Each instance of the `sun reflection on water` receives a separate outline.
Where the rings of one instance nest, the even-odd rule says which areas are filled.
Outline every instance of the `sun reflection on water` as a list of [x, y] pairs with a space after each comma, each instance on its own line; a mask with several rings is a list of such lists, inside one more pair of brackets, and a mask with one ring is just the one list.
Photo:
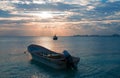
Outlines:
[[52, 38], [53, 37], [37, 37], [39, 38], [35, 38], [33, 41], [35, 42], [33, 43], [44, 47], [48, 49], [53, 51], [57, 51], [58, 53], [58, 49], [56, 45], [58, 44], [56, 40], [55, 42]]
[[39, 45], [43, 46], [47, 48], [52, 49], [53, 45], [54, 46], [52, 42], [51, 43], [52, 39], [49, 37], [43, 37], [41, 38], [40, 39], [40, 43], [37, 44], [41, 44]]

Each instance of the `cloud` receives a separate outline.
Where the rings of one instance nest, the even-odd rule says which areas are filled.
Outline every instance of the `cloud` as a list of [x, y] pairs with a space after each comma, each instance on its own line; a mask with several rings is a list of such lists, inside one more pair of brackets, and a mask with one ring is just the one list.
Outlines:
[[36, 11], [47, 11], [45, 10], [49, 11], [47, 10], [60, 11], [64, 11], [72, 9], [79, 8], [78, 5], [69, 4], [58, 2], [57, 3], [53, 3], [39, 4], [32, 3], [30, 4], [14, 4], [16, 8], [23, 10], [31, 11], [29, 10]]
[[99, 12], [105, 14], [103, 13], [113, 14], [115, 12], [120, 11], [119, 5], [120, 7], [120, 1], [116, 1], [118, 2], [111, 2], [113, 3], [110, 2], [102, 4], [102, 6], [99, 6], [94, 9]]
[[99, 5], [101, 6], [91, 5], [87, 5], [83, 7], [78, 8], [80, 9], [75, 9], [71, 10], [72, 14], [69, 18], [68, 16], [68, 20], [79, 21], [82, 19], [86, 19], [89, 20], [87, 19], [92, 20], [109, 20], [107, 18], [111, 16], [115, 18], [108, 18], [111, 19], [118, 18], [119, 21], [119, 16], [117, 15], [120, 11], [119, 5], [120, 7], [120, 1], [116, 1], [118, 2], [109, 2], [103, 3], [99, 2]]
[[[32, 30], [37, 33], [43, 32], [42, 28], [46, 29], [48, 31], [55, 32], [55, 28], [63, 35], [65, 34], [59, 31], [59, 29], [61, 29], [68, 34], [89, 34], [87, 33], [94, 34], [103, 34], [120, 33], [119, 31], [120, 29], [119, 25], [120, 19], [120, 10], [119, 5], [120, 7], [120, 1], [118, 0], [11, 0], [5, 0], [7, 1], [2, 0], [1, 2], [0, 0], [0, 25], [1, 29], [0, 30], [1, 33], [4, 32], [4, 34], [9, 35], [9, 32], [15, 31], [16, 33], [16, 35], [20, 35], [24, 34], [21, 32], [25, 32], [27, 36], [28, 35], [31, 35], [27, 33], [30, 33]], [[42, 12], [44, 12], [48, 13], [50, 18], [45, 18], [41, 16], [42, 14]], [[37, 28], [38, 30], [37, 32], [34, 28]], [[49, 33], [45, 33], [45, 34], [49, 34], [50, 35]], [[19, 31], [19, 33], [16, 32]], [[36, 33], [32, 34], [35, 35], [35, 34]], [[39, 35], [41, 34], [36, 34]], [[5, 32], [6, 30], [6, 34]]]

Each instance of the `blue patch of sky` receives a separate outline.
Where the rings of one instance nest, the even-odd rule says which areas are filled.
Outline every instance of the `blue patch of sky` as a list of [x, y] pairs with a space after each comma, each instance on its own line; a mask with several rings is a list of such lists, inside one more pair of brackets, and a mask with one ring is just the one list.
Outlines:
[[0, 10], [0, 17], [10, 17], [12, 15], [8, 14], [11, 12], [8, 11]]
[[[116, 11], [120, 11], [120, 7], [119, 9], [120, 3], [116, 2], [112, 3], [107, 3], [106, 6], [102, 6], [101, 8], [101, 6], [98, 8], [96, 9], [100, 9], [98, 10], [105, 12], [107, 11], [108, 12], [112, 12], [113, 10]], [[120, 1], [119, 0], [119, 2], [120, 2]]]
[[105, 3], [106, 2], [109, 0], [101, 0], [101, 2]]

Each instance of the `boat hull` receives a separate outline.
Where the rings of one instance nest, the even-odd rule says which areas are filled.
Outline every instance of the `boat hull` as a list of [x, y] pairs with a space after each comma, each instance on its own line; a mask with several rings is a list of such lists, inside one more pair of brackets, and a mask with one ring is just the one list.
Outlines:
[[57, 61], [49, 59], [44, 57], [41, 57], [33, 53], [31, 53], [32, 59], [36, 61], [46, 65], [55, 69], [63, 69], [67, 68], [66, 65], [66, 63], [62, 62], [64, 63], [59, 62], [55, 62], [58, 61], [56, 60]]
[[[37, 45], [31, 44], [33, 45], [28, 46], [28, 51], [31, 55], [33, 60], [37, 61], [46, 65], [53, 68], [58, 69], [64, 69], [68, 68], [68, 64], [66, 59], [65, 58], [63, 54], [57, 53], [53, 51], [49, 50], [44, 47]], [[81, 58], [75, 57], [71, 56], [73, 57], [72, 58], [74, 65], [76, 65], [76, 67], [78, 63], [80, 59]]]

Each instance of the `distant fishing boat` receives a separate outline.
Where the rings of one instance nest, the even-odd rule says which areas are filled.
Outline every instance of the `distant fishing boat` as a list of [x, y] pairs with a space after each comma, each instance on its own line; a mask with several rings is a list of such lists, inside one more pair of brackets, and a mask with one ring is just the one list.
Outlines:
[[70, 55], [66, 50], [62, 52], [64, 53], [63, 54], [52, 51], [46, 48], [39, 45], [32, 44], [30, 45], [29, 45], [27, 49], [28, 49], [28, 51], [31, 55], [33, 60], [35, 60], [46, 65], [56, 69], [63, 69], [70, 68], [77, 69], [77, 65], [80, 59], [79, 57], [75, 57]]
[[55, 34], [53, 37], [53, 40], [57, 40], [58, 38]]

